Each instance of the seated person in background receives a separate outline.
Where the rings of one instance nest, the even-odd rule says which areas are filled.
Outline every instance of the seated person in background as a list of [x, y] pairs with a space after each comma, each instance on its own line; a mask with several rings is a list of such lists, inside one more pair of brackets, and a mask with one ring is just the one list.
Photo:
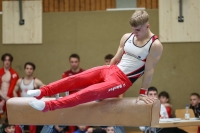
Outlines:
[[15, 126], [14, 125], [10, 125], [6, 122], [4, 123], [3, 123], [2, 127], [2, 131], [0, 131], [2, 133], [15, 133]]
[[109, 65], [111, 61], [111, 60], [114, 56], [111, 54], [107, 54], [104, 59], [105, 63], [105, 65]]
[[168, 117], [171, 118], [172, 118], [172, 107], [169, 103], [170, 100], [169, 95], [166, 91], [163, 91], [159, 93], [159, 97], [158, 95], [160, 101], [162, 105], [164, 105], [168, 114]]
[[[200, 95], [197, 93], [192, 93], [190, 96], [190, 108], [194, 111], [195, 117], [199, 118], [200, 114]], [[198, 128], [198, 133], [200, 133], [200, 125]]]
[[197, 93], [192, 93], [190, 96], [190, 108], [193, 109], [195, 116], [195, 117], [199, 118], [200, 114], [200, 105], [199, 101], [200, 99], [200, 95]]
[[[158, 91], [156, 87], [149, 87], [147, 92], [147, 96], [153, 98], [158, 99]], [[160, 114], [160, 118], [169, 118], [169, 117], [166, 110], [165, 106], [162, 104], [161, 103]]]
[[[157, 133], [186, 133], [185, 131], [178, 128], [164, 128], [160, 129], [161, 128], [157, 129], [156, 128]], [[156, 87], [149, 87], [147, 92], [147, 96], [153, 98], [157, 99], [158, 97], [158, 92]], [[160, 114], [160, 119], [169, 118], [168, 115], [167, 111], [164, 105], [162, 104], [161, 103]], [[148, 127], [140, 127], [139, 126], [140, 130], [145, 131], [145, 129]]]
[[78, 129], [73, 133], [86, 133], [87, 129], [87, 126], [78, 126]]
[[113, 126], [109, 126], [106, 128], [106, 132], [109, 133], [115, 133], [114, 128]]
[[94, 128], [93, 127], [89, 127], [89, 129], [88, 127], [86, 133], [93, 133]]
[[52, 128], [52, 132], [50, 133], [63, 133], [64, 132], [64, 128], [67, 126], [62, 126], [58, 125], [60, 126], [56, 125]]

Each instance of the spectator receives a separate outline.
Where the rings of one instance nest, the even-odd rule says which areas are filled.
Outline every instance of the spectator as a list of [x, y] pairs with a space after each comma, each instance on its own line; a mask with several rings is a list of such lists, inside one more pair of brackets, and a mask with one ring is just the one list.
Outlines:
[[27, 91], [30, 90], [38, 89], [42, 87], [43, 85], [44, 87], [44, 85], [41, 80], [38, 79], [34, 77], [34, 74], [33, 76], [36, 67], [34, 63], [28, 62], [26, 64], [25, 62], [24, 68], [25, 72], [25, 76], [19, 79], [18, 80], [13, 92], [13, 94], [16, 98], [18, 96], [17, 93], [20, 89], [20, 93], [21, 97], [29, 97], [31, 96], [27, 95]]
[[73, 133], [86, 133], [87, 129], [87, 126], [78, 126], [78, 129]]
[[89, 127], [86, 132], [87, 133], [93, 133], [94, 128], [93, 127]]
[[[195, 117], [199, 118], [200, 114], [200, 105], [199, 101], [200, 99], [200, 95], [197, 93], [192, 93], [190, 96], [190, 108], [194, 111]], [[200, 126], [198, 126], [198, 133], [200, 133]]]
[[[157, 131], [157, 133], [186, 133], [185, 131], [178, 128], [163, 128], [161, 129], [156, 129]], [[156, 87], [149, 87], [147, 92], [147, 96], [153, 98], [157, 99], [158, 97], [158, 92]], [[166, 109], [165, 106], [161, 104], [160, 115], [160, 117], [161, 119], [168, 118], [168, 114]], [[143, 132], [146, 128], [147, 127], [140, 127], [140, 128]]]
[[169, 119], [170, 118], [172, 118], [172, 107], [169, 102], [170, 100], [169, 94], [165, 91], [163, 91], [159, 93], [159, 97], [158, 95], [160, 101], [162, 105], [164, 105], [167, 111]]
[[104, 59], [105, 63], [105, 65], [109, 65], [111, 60], [114, 56], [111, 54], [107, 54]]
[[[71, 69], [66, 71], [62, 74], [62, 78], [68, 77], [82, 72], [85, 71], [81, 68], [80, 68], [79, 64], [80, 66], [80, 58], [78, 54], [71, 54], [69, 58], [70, 68]], [[78, 91], [79, 90], [75, 91], [66, 92], [66, 95], [72, 94]]]
[[[18, 97], [17, 92], [21, 91], [20, 92], [20, 96], [23, 97], [30, 97], [27, 95], [27, 91], [30, 90], [38, 89], [44, 85], [41, 81], [33, 76], [34, 72], [36, 67], [34, 63], [28, 62], [26, 64], [25, 62], [24, 68], [25, 72], [25, 76], [22, 78], [18, 79], [18, 80], [14, 89], [13, 94], [16, 97]], [[22, 125], [19, 127], [17, 124], [16, 127], [16, 133], [21, 133], [25, 131], [22, 131], [24, 126]], [[36, 126], [30, 125], [29, 127], [30, 133], [36, 133]]]
[[70, 68], [71, 69], [66, 71], [62, 74], [62, 78], [64, 78], [75, 74], [85, 71], [81, 68], [80, 68], [79, 64], [80, 66], [80, 56], [79, 55], [74, 53], [75, 54], [71, 54], [69, 58]]
[[55, 125], [55, 127], [54, 125], [51, 133], [60, 133], [64, 132], [64, 128], [67, 126], [61, 126]]
[[[149, 97], [157, 99], [158, 97], [158, 91], [156, 87], [149, 87], [147, 92], [147, 96], [149, 96]], [[160, 117], [161, 118], [169, 118], [168, 114], [166, 110], [166, 109], [163, 104], [161, 104]]]
[[199, 118], [200, 114], [200, 105], [199, 101], [200, 99], [200, 95], [197, 93], [192, 93], [190, 96], [190, 108], [193, 109], [195, 116], [195, 117]]
[[9, 125], [7, 121], [6, 122], [2, 124], [1, 133], [15, 133], [15, 126], [13, 125]]
[[109, 133], [115, 133], [114, 128], [113, 126], [109, 126], [106, 128], [106, 132]]
[[5, 103], [8, 99], [13, 97], [13, 91], [15, 86], [18, 79], [18, 75], [17, 73], [11, 66], [13, 60], [13, 56], [11, 55], [12, 54], [6, 53], [2, 55], [1, 59], [3, 63], [3, 67], [0, 70], [0, 98], [1, 96], [0, 104], [0, 114], [2, 114], [5, 110], [6, 112]]
[[[82, 72], [85, 70], [81, 68], [80, 67], [80, 56], [78, 54], [74, 53], [70, 55], [69, 58], [70, 70], [65, 71], [62, 75], [62, 78], [68, 77]], [[76, 126], [68, 126], [68, 131], [69, 133], [73, 133], [76, 129]], [[55, 125], [53, 130], [61, 131], [65, 128], [62, 126]], [[66, 96], [74, 93], [80, 91], [78, 90], [74, 91], [72, 91], [66, 92]]]

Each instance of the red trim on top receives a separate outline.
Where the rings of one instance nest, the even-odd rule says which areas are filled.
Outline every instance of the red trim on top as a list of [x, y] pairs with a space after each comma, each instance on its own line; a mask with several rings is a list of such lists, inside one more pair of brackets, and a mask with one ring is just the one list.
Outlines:
[[158, 36], [154, 35], [152, 38], [152, 44], [157, 38], [158, 40]]
[[127, 78], [139, 78], [142, 74], [143, 76], [143, 72], [129, 77]]
[[150, 52], [151, 47], [155, 40], [158, 39], [158, 36], [154, 35], [151, 39], [152, 39], [152, 43], [150, 44], [149, 51]]
[[141, 61], [146, 62], [146, 58]]
[[126, 75], [132, 74], [133, 73], [137, 71], [143, 67], [146, 65], [144, 65], [139, 68], [135, 70], [134, 71], [127, 74]]

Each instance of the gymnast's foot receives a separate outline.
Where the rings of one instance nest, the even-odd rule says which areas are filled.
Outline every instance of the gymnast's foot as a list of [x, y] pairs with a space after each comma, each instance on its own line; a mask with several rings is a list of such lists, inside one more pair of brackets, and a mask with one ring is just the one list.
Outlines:
[[33, 96], [38, 99], [41, 99], [42, 98], [41, 93], [42, 92], [38, 89], [36, 90], [28, 90], [27, 93], [29, 96]]
[[43, 112], [47, 112], [49, 110], [45, 109], [46, 105], [44, 101], [38, 100], [33, 100], [35, 101], [31, 101], [30, 100], [29, 105], [35, 109]]

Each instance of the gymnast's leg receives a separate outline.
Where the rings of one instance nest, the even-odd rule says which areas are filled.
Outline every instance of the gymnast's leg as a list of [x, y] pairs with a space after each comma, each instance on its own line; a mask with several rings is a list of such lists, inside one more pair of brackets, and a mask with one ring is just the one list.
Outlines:
[[40, 100], [34, 101], [33, 101], [29, 104], [34, 108], [41, 111], [45, 112], [49, 110], [54, 110], [64, 108], [71, 107], [84, 103], [100, 99], [103, 99], [111, 97], [117, 96], [125, 92], [131, 85], [129, 84], [116, 81], [112, 81], [114, 82], [104, 82], [92, 85], [78, 92], [68, 96], [61, 98], [57, 100], [45, 101], [45, 102]]
[[49, 96], [54, 95], [58, 93], [69, 91], [86, 88], [86, 87], [91, 85], [94, 84], [98, 83], [103, 82], [104, 78], [105, 71], [110, 67], [108, 66], [100, 66], [98, 67], [92, 68], [83, 72], [79, 74], [74, 75], [54, 82], [49, 84], [50, 85], [43, 86], [42, 88], [35, 90], [30, 90], [26, 93], [31, 96], [35, 96], [38, 99], [42, 98], [44, 96]]

